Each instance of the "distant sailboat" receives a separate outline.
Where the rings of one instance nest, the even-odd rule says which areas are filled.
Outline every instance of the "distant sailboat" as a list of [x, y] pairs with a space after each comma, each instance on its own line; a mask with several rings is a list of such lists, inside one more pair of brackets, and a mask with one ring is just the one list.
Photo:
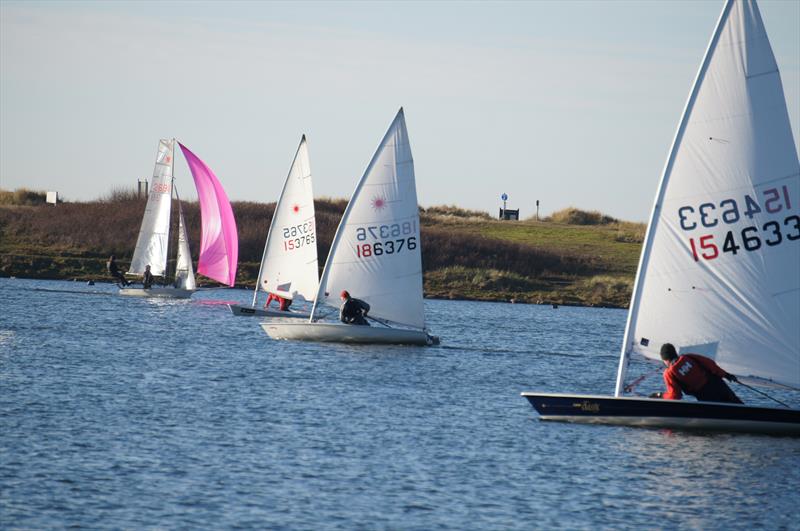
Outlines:
[[[127, 296], [172, 298], [189, 298], [196, 289], [196, 285], [184, 217], [174, 182], [174, 139], [161, 139], [159, 145], [154, 173], [143, 219], [130, 267], [126, 274], [141, 276], [149, 264], [153, 276], [161, 279], [161, 283], [154, 284], [151, 288], [127, 287], [121, 288], [119, 294]], [[209, 168], [181, 144], [194, 179], [198, 194], [201, 209], [202, 233], [198, 272], [215, 280], [233, 286], [238, 256], [238, 242], [235, 222], [230, 204], [219, 182]], [[178, 201], [179, 218], [177, 255], [174, 282], [168, 284], [168, 270], [170, 220], [173, 193]]]
[[778, 69], [755, 0], [729, 0], [725, 5], [684, 111], [658, 190], [641, 257], [622, 348], [614, 396], [523, 393], [544, 420], [648, 426], [800, 433], [800, 410], [739, 405], [622, 397], [632, 386], [626, 379], [631, 355], [659, 361], [659, 347], [668, 341], [680, 347], [679, 353], [693, 352], [712, 358], [727, 371], [756, 384], [760, 382], [800, 390], [800, 180], [800, 168]]
[[256, 306], [259, 291], [270, 293], [295, 301], [312, 301], [318, 290], [319, 280], [316, 231], [311, 169], [306, 138], [304, 134], [300, 142], [276, 206], [269, 228], [252, 302], [251, 306], [228, 305], [233, 314], [241, 316], [263, 316], [309, 318], [309, 313], [262, 308]]
[[[261, 326], [270, 337], [280, 339], [361, 343], [388, 343], [429, 344], [435, 340], [426, 330], [423, 303], [419, 216], [413, 163], [403, 110], [399, 110], [357, 186], [336, 232], [317, 292], [309, 323], [264, 322]], [[338, 311], [340, 292], [344, 290], [372, 305], [369, 316], [375, 326], [350, 325], [339, 322], [320, 322], [322, 318]]]

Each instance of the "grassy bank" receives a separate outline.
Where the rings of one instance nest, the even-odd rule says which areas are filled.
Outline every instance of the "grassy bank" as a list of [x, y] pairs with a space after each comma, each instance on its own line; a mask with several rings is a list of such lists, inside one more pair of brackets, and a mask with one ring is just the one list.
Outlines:
[[[594, 213], [567, 215], [565, 210], [544, 221], [499, 222], [484, 213], [444, 206], [421, 209], [424, 288], [427, 297], [624, 307], [628, 304], [644, 229], [643, 225], [622, 222]], [[87, 202], [65, 202], [57, 206], [40, 204], [26, 191], [17, 195], [24, 203], [15, 203], [11, 192], [6, 192], [7, 201], [0, 202], [0, 275], [34, 278], [94, 280], [106, 279], [105, 262], [110, 254], [115, 254], [123, 270], [131, 259], [145, 203], [131, 194], [117, 191], [100, 200]], [[237, 201], [233, 206], [239, 232], [239, 262], [237, 285], [252, 287], [258, 270], [266, 233], [275, 205]], [[319, 262], [323, 265], [334, 233], [346, 204], [344, 200], [322, 199], [316, 201]], [[199, 209], [197, 203], [183, 203], [192, 249], [197, 250], [199, 239]]]

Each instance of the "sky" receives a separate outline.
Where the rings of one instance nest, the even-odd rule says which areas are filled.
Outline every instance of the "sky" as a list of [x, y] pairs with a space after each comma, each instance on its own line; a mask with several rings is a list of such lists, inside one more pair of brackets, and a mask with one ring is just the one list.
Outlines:
[[[129, 188], [152, 173], [159, 138], [176, 137], [212, 167], [232, 200], [276, 201], [302, 133], [308, 137], [316, 197], [349, 197], [399, 107], [404, 107], [415, 165], [419, 203], [424, 206], [448, 204], [496, 213], [504, 192], [523, 218], [532, 215], [539, 199], [542, 216], [571, 205], [634, 221], [647, 221], [660, 175], [690, 89], [723, 5], [723, 1], [347, 2], [23, 2], [0, 0], [0, 187], [57, 191], [68, 200], [90, 200], [108, 195], [112, 189]], [[761, 0], [759, 6], [780, 69], [796, 144], [800, 138], [800, 0]], [[175, 180], [183, 200], [195, 197], [187, 165], [178, 157]]]

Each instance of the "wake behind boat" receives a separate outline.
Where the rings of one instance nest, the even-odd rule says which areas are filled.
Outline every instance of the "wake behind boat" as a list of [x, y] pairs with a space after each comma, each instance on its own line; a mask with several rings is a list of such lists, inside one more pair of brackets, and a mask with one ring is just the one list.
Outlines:
[[[308, 323], [264, 323], [261, 328], [274, 339], [359, 343], [395, 343], [424, 345], [438, 342], [426, 329], [423, 302], [419, 212], [417, 200], [413, 161], [402, 107], [390, 126], [358, 184], [346, 208], [333, 240]], [[322, 322], [323, 316], [339, 310], [339, 294], [346, 291], [368, 303], [371, 308], [369, 315], [375, 326]]]
[[775, 385], [800, 392], [800, 213], [800, 167], [777, 66], [755, 0], [727, 0], [686, 105], [658, 189], [639, 264], [621, 353], [614, 397], [523, 393], [544, 420], [800, 434], [800, 409], [768, 408], [741, 405], [622, 397], [638, 383], [626, 381], [631, 355], [660, 361], [659, 348], [667, 342], [680, 346], [679, 354], [694, 353], [713, 359], [724, 371], [752, 382]]

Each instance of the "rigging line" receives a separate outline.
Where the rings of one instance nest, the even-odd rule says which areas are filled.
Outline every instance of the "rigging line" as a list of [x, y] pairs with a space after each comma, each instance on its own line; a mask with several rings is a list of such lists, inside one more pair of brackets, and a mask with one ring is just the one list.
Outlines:
[[791, 409], [791, 407], [785, 403], [775, 398], [770, 395], [755, 388], [749, 385], [743, 383], [737, 380], [736, 384], [737, 383], [770, 399], [776, 402], [789, 409]]
[[383, 325], [388, 328], [393, 328], [383, 320], [367, 315], [366, 314], [365, 318], [372, 320]]
[[629, 393], [633, 391], [639, 384], [647, 378], [653, 375], [662, 371], [663, 370], [660, 366], [652, 371], [648, 372], [636, 379], [632, 382], [624, 387], [624, 391]]

